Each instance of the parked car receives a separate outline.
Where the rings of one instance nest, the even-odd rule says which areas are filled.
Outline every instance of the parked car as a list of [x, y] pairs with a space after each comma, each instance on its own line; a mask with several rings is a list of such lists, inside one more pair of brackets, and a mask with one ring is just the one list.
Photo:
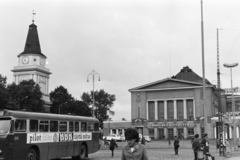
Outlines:
[[146, 142], [151, 142], [151, 137], [148, 136], [144, 136]]
[[118, 135], [114, 134], [109, 134], [108, 136], [104, 136], [103, 137], [104, 140], [105, 138], [106, 137], [106, 140], [111, 141], [109, 140], [114, 139], [116, 141], [122, 141], [122, 137]]

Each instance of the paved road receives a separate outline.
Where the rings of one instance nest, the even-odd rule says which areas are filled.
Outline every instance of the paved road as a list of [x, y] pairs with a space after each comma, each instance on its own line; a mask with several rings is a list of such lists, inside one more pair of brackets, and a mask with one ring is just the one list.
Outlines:
[[[189, 141], [181, 141], [180, 144], [179, 155], [174, 155], [174, 152], [173, 145], [169, 146], [167, 142], [158, 141], [154, 141], [146, 144], [149, 160], [193, 160], [194, 158], [193, 152], [191, 148], [191, 142]], [[120, 160], [121, 158], [121, 150], [122, 146], [124, 146], [127, 144], [124, 142], [118, 142], [119, 148], [115, 150], [115, 152], [114, 157], [111, 157], [111, 153], [109, 149], [106, 147], [102, 147], [98, 152], [91, 154], [89, 154], [89, 156], [88, 160]], [[231, 159], [224, 157], [220, 157], [218, 151], [216, 149], [214, 141], [210, 143], [210, 152], [215, 158], [215, 160], [240, 160], [240, 152], [236, 152], [236, 153], [229, 155], [232, 157], [237, 157], [237, 159]], [[68, 160], [71, 158], [65, 158]]]

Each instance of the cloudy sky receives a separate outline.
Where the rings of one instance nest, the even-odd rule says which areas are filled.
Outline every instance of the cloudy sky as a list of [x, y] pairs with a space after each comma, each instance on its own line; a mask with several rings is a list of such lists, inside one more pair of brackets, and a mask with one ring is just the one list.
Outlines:
[[[80, 95], [84, 92], [91, 92], [93, 83], [91, 78], [87, 84], [87, 75], [94, 69], [101, 77], [101, 81], [95, 81], [95, 90], [103, 89], [110, 94], [116, 94], [116, 101], [113, 109], [116, 113], [113, 119], [118, 121], [122, 118], [131, 119], [131, 115], [130, 111], [131, 105], [129, 89], [152, 82], [176, 75], [184, 66], [189, 66], [198, 75], [202, 76], [201, 26], [201, 9], [200, 0], [86, 0], [0, 0], [0, 18], [1, 22], [0, 27], [0, 74], [8, 77], [8, 83], [13, 82], [13, 74], [11, 71], [13, 67], [18, 65], [18, 59], [17, 55], [23, 51], [29, 26], [32, 21], [32, 11], [36, 11], [35, 23], [38, 27], [38, 30], [42, 53], [47, 56], [47, 67], [52, 73], [50, 80], [50, 91], [61, 85], [67, 88], [70, 94], [77, 99], [80, 99]], [[206, 77], [211, 83], [216, 83], [217, 77], [217, 39], [216, 32], [217, 28], [222, 28], [219, 32], [219, 42], [221, 81], [223, 88], [230, 88], [230, 70], [223, 67], [223, 63], [230, 63], [239, 62], [240, 58], [240, 0], [203, 0], [204, 26], [205, 54], [205, 67]], [[233, 69], [233, 86], [239, 86], [240, 78], [240, 66]]]

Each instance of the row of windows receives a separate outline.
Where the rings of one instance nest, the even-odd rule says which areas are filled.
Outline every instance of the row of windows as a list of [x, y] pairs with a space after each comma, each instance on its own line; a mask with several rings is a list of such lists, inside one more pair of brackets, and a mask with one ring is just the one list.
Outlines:
[[[39, 120], [29, 120], [28, 131], [31, 132], [72, 132], [86, 132], [99, 131], [99, 125], [98, 123], [88, 122], [83, 122], [65, 121], [57, 121]], [[15, 122], [15, 132], [26, 132], [27, 130], [27, 120], [17, 119]]]
[[[177, 111], [176, 109], [177, 115], [177, 119], [178, 121], [182, 121], [184, 118], [183, 100], [178, 100], [176, 101], [176, 105]], [[174, 119], [174, 103], [171, 99], [170, 101], [167, 101], [167, 120], [169, 121], [173, 121]], [[157, 104], [158, 117], [158, 121], [164, 121], [164, 112], [165, 114], [164, 105], [164, 101], [158, 101]], [[193, 100], [188, 100], [186, 101], [187, 115], [187, 120], [193, 120]], [[150, 122], [155, 120], [155, 102], [148, 102], [148, 108], [149, 120]]]
[[[159, 139], [164, 139], [165, 137], [164, 130], [165, 129], [161, 128], [159, 130], [158, 128]], [[178, 128], [178, 138], [182, 138], [183, 136], [183, 128]], [[167, 133], [170, 138], [173, 138], [173, 128], [169, 128]], [[187, 129], [188, 135], [194, 135], [194, 128], [189, 128]], [[154, 129], [149, 129], [149, 135], [150, 137], [154, 137]]]

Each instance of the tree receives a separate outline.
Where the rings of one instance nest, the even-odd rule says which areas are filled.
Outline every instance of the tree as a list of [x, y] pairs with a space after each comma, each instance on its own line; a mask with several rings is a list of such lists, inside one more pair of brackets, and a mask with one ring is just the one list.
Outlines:
[[38, 84], [36, 84], [32, 79], [30, 80], [25, 80], [21, 81], [17, 86], [15, 83], [13, 83], [7, 86], [7, 90], [9, 95], [8, 102], [8, 107], [13, 109], [20, 110], [25, 110], [35, 112], [42, 112], [44, 111], [44, 107], [43, 106], [44, 102], [42, 99], [42, 93]]
[[73, 113], [76, 115], [82, 116], [86, 116], [91, 117], [92, 113], [91, 114], [91, 109], [89, 107], [85, 102], [77, 100], [75, 100], [71, 102], [70, 101], [68, 113], [74, 114]]
[[[100, 126], [102, 129], [103, 125], [103, 121], [108, 120], [109, 118], [108, 112], [111, 114], [109, 115], [114, 115], [115, 113], [115, 112], [111, 110], [114, 104], [114, 102], [116, 99], [115, 95], [113, 94], [114, 95], [109, 94], [102, 89], [100, 91], [96, 91], [94, 92], [95, 106], [95, 116], [100, 122]], [[91, 91], [91, 94], [87, 93], [84, 92], [81, 97], [82, 101], [86, 103], [89, 106], [93, 104], [93, 99], [91, 98], [93, 94], [93, 91]]]
[[8, 97], [9, 97], [7, 92], [6, 85], [7, 78], [3, 76], [0, 74], [0, 109], [2, 109], [6, 108], [7, 103], [8, 99]]
[[52, 102], [52, 105], [50, 109], [51, 113], [59, 113], [60, 110], [60, 113], [68, 114], [68, 109], [70, 102], [74, 101], [74, 99], [71, 95], [71, 94], [68, 93], [67, 89], [62, 86], [60, 86], [55, 89], [55, 90], [50, 93], [50, 98]]

